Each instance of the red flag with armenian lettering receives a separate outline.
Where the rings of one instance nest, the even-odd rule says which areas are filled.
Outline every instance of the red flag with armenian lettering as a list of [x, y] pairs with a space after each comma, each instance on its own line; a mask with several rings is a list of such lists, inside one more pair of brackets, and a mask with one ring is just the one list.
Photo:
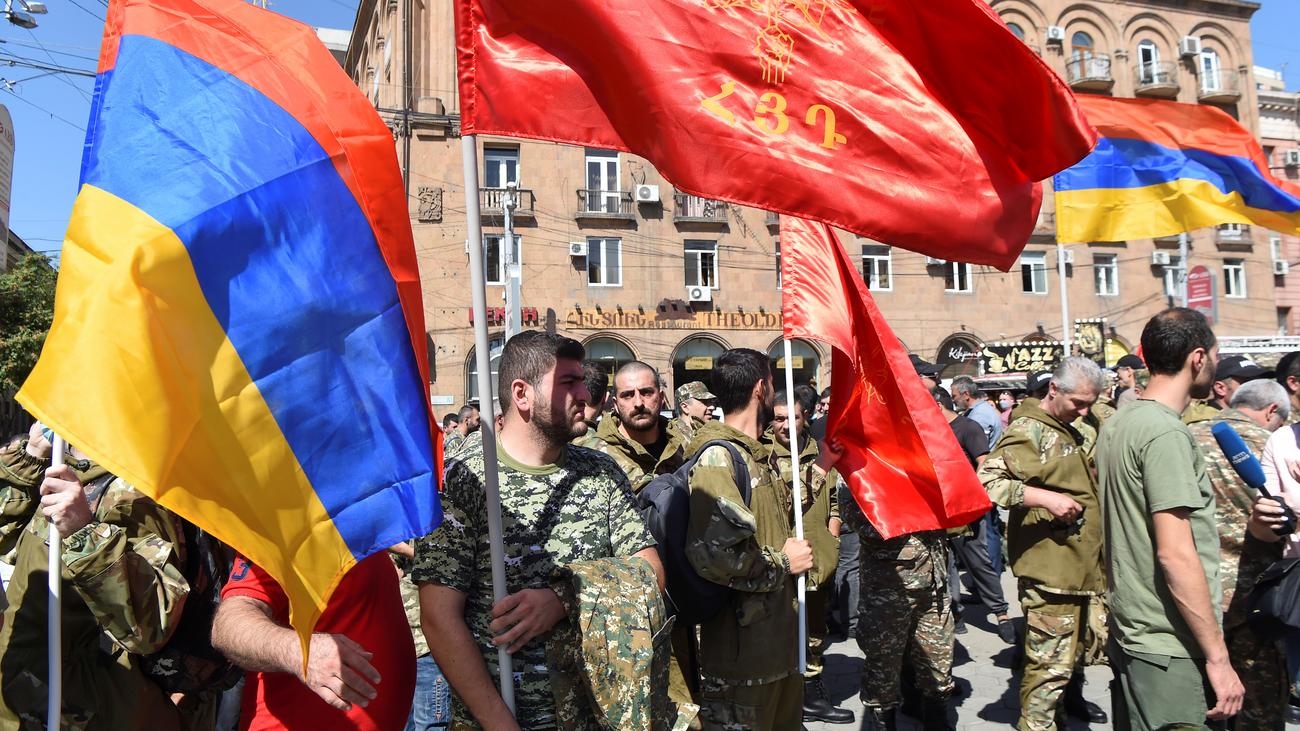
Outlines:
[[925, 530], [965, 526], [989, 510], [992, 504], [934, 399], [922, 386], [906, 351], [883, 318], [851, 258], [827, 225], [788, 217], [781, 220], [784, 336], [817, 339], [833, 346], [832, 399], [826, 438], [838, 440], [846, 449], [837, 466], [866, 517], [884, 538]]
[[[1095, 137], [1063, 82], [1003, 24], [983, 0], [552, 0], [456, 0], [457, 48], [463, 132], [500, 134], [629, 151], [647, 159], [684, 192], [817, 220], [936, 257], [1010, 267], [1032, 233], [1042, 196], [1038, 182], [1084, 158]], [[608, 197], [595, 190], [578, 205], [601, 206]]]
[[289, 597], [291, 620], [302, 636], [309, 633], [344, 573], [365, 556], [433, 530], [441, 519], [437, 491], [440, 435], [430, 411], [421, 294], [406, 200], [391, 136], [381, 119], [309, 27], [238, 0], [111, 0], [108, 13], [77, 198], [62, 250], [54, 322], [38, 363], [17, 398], [32, 414], [113, 473], [232, 546], [274, 577]]

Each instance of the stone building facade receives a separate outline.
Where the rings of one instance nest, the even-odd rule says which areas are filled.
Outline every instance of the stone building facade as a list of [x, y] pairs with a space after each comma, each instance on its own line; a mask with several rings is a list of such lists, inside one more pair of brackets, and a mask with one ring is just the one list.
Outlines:
[[[1255, 66], [1261, 143], [1273, 175], [1300, 186], [1300, 93], [1286, 91], [1282, 72]], [[1265, 231], [1274, 270], [1277, 275], [1277, 333], [1283, 335], [1300, 335], [1300, 270], [1295, 269], [1300, 263], [1300, 237], [1269, 231]]]
[[[632, 155], [509, 138], [481, 137], [478, 142], [490, 306], [502, 306], [505, 253], [500, 199], [508, 182], [517, 184], [521, 201], [514, 217], [525, 327], [551, 327], [584, 341], [595, 358], [645, 360], [660, 369], [670, 387], [708, 377], [713, 357], [728, 347], [751, 347], [776, 353], [780, 346], [779, 230], [774, 215], [679, 194], [650, 164]], [[454, 61], [451, 0], [362, 0], [344, 66], [390, 124], [408, 176], [412, 220], [420, 261], [436, 403], [449, 405], [476, 396], [461, 153]], [[992, 5], [1016, 33], [1079, 93], [1150, 96], [1217, 105], [1257, 132], [1259, 120], [1248, 20], [1259, 5], [1243, 0], [993, 0]], [[931, 259], [881, 243], [841, 234], [887, 318], [904, 344], [929, 359], [951, 364], [944, 376], [981, 370], [1010, 371], [1015, 358], [988, 358], [986, 343], [1060, 340], [1063, 336], [1053, 210], [1049, 189], [1036, 232], [1013, 271]], [[1178, 292], [1178, 241], [1174, 238], [1113, 243], [1078, 242], [1064, 247], [1070, 318], [1085, 320], [1086, 339], [1114, 359], [1135, 346], [1142, 324]], [[1276, 333], [1278, 313], [1268, 231], [1233, 226], [1192, 232], [1188, 265], [1206, 265], [1216, 276], [1220, 335], [1255, 335]], [[793, 363], [800, 381], [829, 386], [829, 352], [818, 343], [797, 343]], [[503, 320], [491, 316], [494, 343], [499, 341]], [[547, 100], [522, 98], [520, 104], [545, 104]]]

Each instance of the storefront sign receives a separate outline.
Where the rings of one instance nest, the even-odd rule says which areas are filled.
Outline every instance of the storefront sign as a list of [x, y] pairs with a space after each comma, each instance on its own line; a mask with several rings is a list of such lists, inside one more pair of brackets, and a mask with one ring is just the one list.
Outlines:
[[1096, 363], [1102, 367], [1106, 367], [1105, 339], [1105, 327], [1106, 319], [1081, 319], [1075, 321], [1074, 330], [1074, 343], [1077, 347], [1080, 354]]
[[1187, 290], [1187, 307], [1201, 312], [1213, 326], [1217, 315], [1217, 300], [1215, 294], [1215, 278], [1208, 268], [1200, 264], [1188, 272], [1186, 284]]
[[[792, 356], [791, 362], [793, 369], [802, 369], [804, 366], [804, 356]], [[779, 357], [776, 362], [776, 369], [785, 369], [786, 361], [784, 357]]]
[[1031, 373], [1054, 369], [1064, 357], [1064, 347], [1062, 343], [1051, 341], [1041, 342], [997, 343], [985, 343], [980, 354], [980, 358], [983, 374], [994, 375], [1018, 372]]
[[[486, 312], [488, 324], [490, 326], [504, 326], [506, 317], [506, 308], [502, 307], [489, 307]], [[520, 313], [523, 326], [536, 326], [540, 323], [538, 309], [534, 307], [522, 307]], [[469, 319], [471, 325], [474, 321], [474, 313], [472, 307], [469, 311]]]
[[690, 370], [711, 370], [713, 366], [713, 358], [708, 356], [696, 356], [686, 358], [684, 362], [685, 369]]
[[566, 314], [565, 325], [572, 330], [631, 329], [673, 330], [744, 330], [773, 331], [782, 329], [781, 312], [732, 312], [710, 311], [706, 312], [672, 311], [668, 312], [629, 310], [622, 311], [575, 309]]

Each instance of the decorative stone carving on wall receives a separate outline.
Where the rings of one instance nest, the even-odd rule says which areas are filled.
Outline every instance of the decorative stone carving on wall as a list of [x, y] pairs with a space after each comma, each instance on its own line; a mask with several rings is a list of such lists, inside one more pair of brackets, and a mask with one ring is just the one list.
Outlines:
[[420, 186], [417, 193], [418, 202], [417, 215], [417, 221], [423, 223], [438, 223], [442, 221], [443, 213], [443, 191], [442, 187]]

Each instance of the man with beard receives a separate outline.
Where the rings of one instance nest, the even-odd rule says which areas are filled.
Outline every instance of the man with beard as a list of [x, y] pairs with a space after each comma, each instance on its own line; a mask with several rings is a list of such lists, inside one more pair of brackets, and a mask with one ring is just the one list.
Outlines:
[[[635, 556], [650, 562], [662, 585], [663, 571], [651, 536], [636, 508], [625, 476], [608, 457], [569, 443], [582, 429], [583, 410], [590, 397], [582, 375], [583, 346], [570, 338], [529, 330], [508, 340], [501, 355], [498, 393], [505, 417], [497, 445], [506, 579], [509, 595], [498, 603], [493, 601], [482, 447], [471, 447], [450, 464], [441, 498], [445, 522], [433, 533], [417, 542], [413, 576], [420, 589], [423, 628], [433, 654], [453, 690], [453, 727], [461, 729], [556, 729], [559, 719], [546, 648], [551, 632], [570, 619], [552, 585], [559, 569], [576, 561]], [[517, 709], [512, 715], [496, 689], [498, 645], [506, 647], [513, 656]], [[576, 729], [598, 729], [596, 718], [578, 717]], [[568, 708], [570, 713], [589, 714], [588, 710]]]
[[583, 434], [573, 440], [574, 444], [593, 449], [599, 449], [602, 443], [597, 434], [601, 414], [604, 408], [609, 388], [609, 371], [600, 361], [588, 359], [582, 362], [584, 381], [592, 400], [584, 407], [583, 422], [586, 428]]
[[661, 415], [664, 397], [656, 370], [642, 361], [632, 361], [620, 366], [614, 377], [614, 418], [603, 419], [595, 433], [600, 442], [594, 447], [610, 456], [625, 473], [634, 492], [638, 492], [657, 475], [674, 471], [683, 464], [686, 442], [678, 432], [678, 421]]
[[[800, 727], [803, 683], [797, 667], [796, 576], [813, 568], [811, 544], [793, 537], [790, 519], [782, 502], [780, 480], [763, 459], [767, 450], [759, 440], [774, 400], [769, 355], [750, 349], [735, 349], [724, 352], [715, 362], [712, 379], [725, 422], [708, 421], [698, 431], [690, 449], [700, 455], [689, 476], [690, 512], [685, 551], [692, 568], [703, 578], [733, 589], [718, 613], [700, 625], [701, 715], [706, 730], [788, 731]], [[739, 489], [731, 451], [721, 445], [705, 446], [714, 441], [728, 441], [740, 452], [750, 476], [749, 500]]]
[[[821, 452], [816, 441], [809, 435], [803, 402], [795, 402], [795, 427], [801, 447], [799, 454], [804, 535], [812, 547], [814, 568], [808, 573], [806, 589], [807, 655], [803, 702], [803, 720], [808, 721], [823, 721], [836, 724], [852, 723], [855, 719], [853, 712], [834, 706], [822, 680], [823, 656], [828, 643], [826, 620], [827, 598], [834, 579], [839, 549], [840, 520], [835, 496], [836, 478], [829, 466], [833, 460], [832, 451]], [[785, 391], [778, 391], [775, 396], [772, 421], [762, 440], [769, 448], [768, 463], [779, 477], [782, 488], [781, 497], [788, 514], [793, 515], [793, 463], [789, 430], [789, 413]], [[816, 404], [817, 393], [809, 389], [813, 397], [812, 404]]]
[[459, 411], [458, 416], [459, 420], [454, 429], [444, 438], [444, 454], [449, 457], [456, 453], [463, 447], [473, 441], [470, 437], [478, 432], [480, 425], [480, 412], [476, 405], [466, 404]]
[[1203, 314], [1186, 308], [1172, 308], [1153, 317], [1145, 326], [1140, 339], [1150, 378], [1141, 398], [1120, 410], [1100, 433], [1095, 453], [1105, 524], [1104, 540], [1111, 615], [1111, 665], [1117, 677], [1112, 693], [1116, 728], [1200, 728], [1207, 722], [1232, 718], [1241, 708], [1244, 689], [1230, 662], [1221, 626], [1218, 535], [1215, 514], [1215, 496], [1203, 456], [1181, 415], [1192, 399], [1209, 397], [1214, 377], [1217, 340]]

